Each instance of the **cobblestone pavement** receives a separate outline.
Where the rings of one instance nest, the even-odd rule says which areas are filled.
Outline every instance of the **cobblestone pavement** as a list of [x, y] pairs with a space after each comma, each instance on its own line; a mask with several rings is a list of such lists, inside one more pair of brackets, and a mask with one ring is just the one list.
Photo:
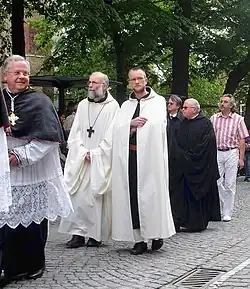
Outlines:
[[50, 225], [50, 233], [47, 245], [46, 264], [46, 272], [42, 278], [32, 281], [22, 281], [11, 284], [5, 288], [40, 289], [46, 288], [55, 289], [75, 289], [80, 288], [84, 289], [93, 288], [99, 289], [116, 288], [128, 289], [137, 288], [145, 289], [154, 288], [187, 288], [181, 286], [173, 285], [178, 278], [199, 266], [206, 268], [223, 270], [227, 272], [215, 282], [205, 288], [220, 288], [233, 289], [250, 288], [250, 183], [246, 183], [239, 179], [237, 189], [237, 196], [234, 216], [231, 222], [214, 222], [209, 224], [209, 228], [201, 233], [179, 233], [165, 241], [163, 248], [159, 251], [153, 254], [148, 253], [140, 256], [131, 256], [128, 250], [133, 244], [123, 243], [107, 244], [98, 249], [86, 248], [66, 249], [64, 245], [69, 237], [57, 232], [58, 222]]

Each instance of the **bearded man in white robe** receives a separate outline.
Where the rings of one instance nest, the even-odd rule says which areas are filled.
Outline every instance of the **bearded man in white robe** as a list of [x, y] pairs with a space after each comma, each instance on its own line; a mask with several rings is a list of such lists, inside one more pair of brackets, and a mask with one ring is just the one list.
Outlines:
[[175, 234], [175, 230], [170, 205], [168, 185], [169, 180], [168, 171], [168, 156], [166, 130], [167, 112], [165, 99], [154, 92], [152, 88], [146, 86], [147, 82], [146, 75], [144, 71], [140, 69], [131, 69], [129, 72], [129, 83], [133, 91], [128, 100], [124, 102], [117, 117], [117, 120], [114, 127], [113, 144], [113, 161], [112, 168], [113, 172], [112, 185], [112, 238], [116, 241], [132, 241], [136, 243], [130, 253], [135, 255], [142, 254], [147, 251], [147, 240], [152, 239], [152, 251], [156, 251], [162, 247], [164, 238], [167, 238]]
[[[100, 72], [95, 72], [89, 77], [88, 86], [88, 97], [79, 103], [74, 121], [68, 139], [68, 146], [69, 150], [65, 166], [64, 177], [74, 208], [74, 212], [67, 218], [62, 220], [59, 228], [59, 232], [71, 234], [72, 236], [71, 240], [66, 243], [66, 247], [71, 248], [75, 248], [83, 246], [94, 247], [99, 247], [102, 241], [107, 241], [111, 233], [111, 156], [113, 127], [119, 108], [117, 101], [111, 95], [108, 90], [109, 82], [107, 75]], [[85, 237], [89, 237], [87, 243], [85, 244]]]

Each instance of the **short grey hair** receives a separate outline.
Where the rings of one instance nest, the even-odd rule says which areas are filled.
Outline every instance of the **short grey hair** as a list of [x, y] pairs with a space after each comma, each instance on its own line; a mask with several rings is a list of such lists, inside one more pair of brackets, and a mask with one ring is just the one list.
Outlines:
[[28, 69], [30, 73], [30, 63], [23, 57], [19, 55], [13, 55], [9, 57], [5, 60], [2, 68], [3, 72], [7, 72], [9, 69], [9, 64], [12, 62], [23, 61], [27, 63]]
[[221, 100], [222, 98], [223, 97], [228, 97], [230, 100], [230, 104], [232, 105], [231, 110], [231, 112], [236, 112], [236, 108], [237, 108], [236, 102], [234, 96], [231, 94], [225, 94], [223, 95], [222, 94]]
[[200, 106], [199, 102], [195, 99], [194, 98], [190, 98], [186, 100], [189, 101], [190, 101], [199, 114], [200, 110]]
[[172, 94], [173, 95], [170, 95], [169, 99], [177, 104], [177, 106], [181, 107], [182, 103], [182, 101], [180, 97], [176, 95]]
[[90, 75], [92, 76], [95, 75], [99, 76], [103, 78], [103, 80], [108, 87], [109, 85], [109, 79], [107, 75], [101, 72], [100, 72], [96, 71], [98, 72], [94, 72]]

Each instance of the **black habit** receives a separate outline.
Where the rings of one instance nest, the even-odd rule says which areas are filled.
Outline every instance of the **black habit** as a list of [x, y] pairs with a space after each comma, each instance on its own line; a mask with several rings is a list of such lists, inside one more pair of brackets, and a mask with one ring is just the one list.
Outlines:
[[[133, 229], [140, 229], [140, 222], [138, 204], [138, 192], [137, 171], [137, 136], [136, 132], [130, 136], [129, 143], [129, 158], [128, 165], [129, 181], [130, 201], [131, 213]], [[139, 117], [140, 113], [140, 99], [137, 99], [138, 102], [133, 116], [132, 119]], [[132, 93], [130, 97], [136, 99], [136, 98], [134, 93]], [[150, 91], [146, 95], [141, 98], [145, 98], [149, 96]], [[146, 89], [149, 90], [149, 88]]]
[[168, 150], [169, 172], [169, 188], [170, 200], [172, 212], [173, 215], [176, 215], [175, 208], [179, 207], [178, 206], [179, 201], [175, 197], [176, 185], [178, 185], [178, 183], [176, 179], [176, 175], [177, 177], [179, 173], [179, 165], [177, 161], [176, 160], [176, 155], [175, 151], [176, 145], [176, 140], [177, 134], [180, 128], [181, 121], [183, 120], [183, 116], [179, 113], [177, 115], [173, 117], [168, 114], [167, 119], [167, 132]]
[[190, 231], [201, 231], [206, 229], [209, 221], [219, 221], [221, 218], [220, 214], [219, 193], [218, 195], [217, 181], [219, 178], [219, 174], [217, 162], [217, 152], [215, 135], [212, 124], [209, 119], [200, 114], [193, 119], [185, 119], [180, 123], [180, 127], [176, 135], [176, 145], [172, 152], [175, 156], [176, 165], [178, 169], [173, 176], [174, 190], [171, 197], [173, 205], [173, 217], [176, 225], [184, 227]]

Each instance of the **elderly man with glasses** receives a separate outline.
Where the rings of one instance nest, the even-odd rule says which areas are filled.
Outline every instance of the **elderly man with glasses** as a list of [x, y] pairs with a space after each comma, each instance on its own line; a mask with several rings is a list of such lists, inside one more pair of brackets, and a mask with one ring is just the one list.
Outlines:
[[109, 86], [109, 81], [108, 76], [100, 72], [93, 72], [89, 78], [88, 85], [88, 92], [87, 97], [79, 103], [71, 130], [68, 139], [68, 146], [69, 150], [65, 164], [64, 177], [67, 186], [68, 192], [71, 196], [74, 212], [67, 218], [62, 220], [59, 229], [60, 232], [66, 233], [73, 236], [66, 244], [67, 248], [77, 248], [85, 245], [85, 238], [88, 237], [86, 247], [99, 247], [102, 241], [108, 240], [111, 232], [111, 162], [112, 137], [113, 127], [119, 107], [118, 103], [111, 95], [108, 90]]
[[179, 202], [173, 211], [175, 223], [179, 230], [191, 232], [197, 232], [205, 230], [207, 228], [209, 221], [220, 221], [220, 215], [219, 197], [217, 183], [219, 176], [217, 161], [217, 155], [215, 135], [211, 121], [200, 113], [200, 106], [197, 100], [190, 98], [185, 101], [182, 110], [185, 118], [181, 123], [176, 138], [176, 148], [175, 155], [177, 156], [176, 163], [179, 169], [179, 183], [174, 193]]
[[[12, 201], [8, 212], [0, 212], [0, 238], [2, 242], [0, 247], [1, 265], [4, 273], [0, 283], [1, 288], [14, 281], [25, 279], [36, 279], [41, 277], [45, 269], [45, 248], [48, 230], [48, 220], [55, 221], [58, 216], [67, 217], [72, 209], [70, 198], [64, 188], [63, 178], [58, 151], [59, 143], [64, 141], [62, 129], [54, 106], [50, 99], [44, 94], [29, 87], [30, 64], [24, 57], [17, 55], [12, 55], [5, 60], [3, 67], [3, 77], [6, 85], [2, 92], [6, 102], [10, 125], [7, 137], [9, 155], [11, 190]], [[6, 166], [6, 159], [1, 156], [1, 167]], [[6, 122], [2, 123], [6, 127]]]

